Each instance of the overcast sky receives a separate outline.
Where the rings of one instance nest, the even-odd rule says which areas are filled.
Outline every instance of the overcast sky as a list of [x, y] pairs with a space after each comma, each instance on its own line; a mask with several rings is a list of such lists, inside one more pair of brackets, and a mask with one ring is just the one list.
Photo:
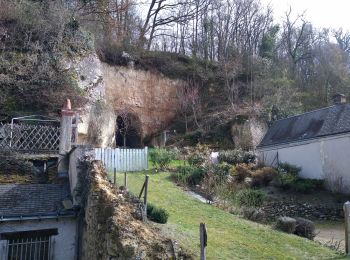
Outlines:
[[296, 13], [302, 14], [305, 10], [305, 17], [315, 26], [319, 28], [325, 27], [329, 27], [337, 29], [341, 27], [346, 30], [350, 30], [350, 0], [261, 0], [262, 4], [266, 5], [269, 4], [273, 7], [275, 20], [280, 21], [285, 12], [289, 9], [290, 5], [292, 7], [293, 13], [298, 14]]

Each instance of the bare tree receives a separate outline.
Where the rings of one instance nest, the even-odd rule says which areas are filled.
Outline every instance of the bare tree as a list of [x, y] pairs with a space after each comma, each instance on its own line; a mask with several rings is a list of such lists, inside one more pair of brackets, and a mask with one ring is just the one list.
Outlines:
[[[151, 47], [152, 41], [155, 37], [160, 36], [156, 33], [159, 29], [162, 33], [160, 35], [164, 34], [165, 27], [172, 25], [176, 22], [176, 23], [180, 23], [185, 22], [192, 17], [194, 17], [199, 11], [202, 5], [201, 4], [203, 0], [192, 0], [188, 1], [184, 0], [151, 0], [149, 5], [147, 14], [140, 32], [139, 43], [142, 47], [146, 41], [148, 51]], [[177, 10], [182, 10], [182, 12], [177, 12]], [[146, 40], [147, 34], [148, 36], [148, 40]], [[197, 4], [194, 7], [193, 3]]]
[[223, 69], [224, 76], [225, 82], [225, 90], [227, 98], [232, 108], [233, 108], [238, 99], [238, 86], [236, 81], [236, 77], [238, 73], [239, 68], [239, 64], [237, 61], [233, 60], [227, 60], [229, 61], [224, 61], [222, 65]]
[[[98, 0], [100, 1], [92, 0], [69, 0], [67, 3], [68, 8], [72, 11], [72, 16], [82, 21], [93, 24], [91, 29], [97, 33], [103, 34], [103, 37], [109, 40], [122, 40], [129, 36], [132, 32], [130, 27], [133, 22], [131, 18], [133, 14], [133, 8], [135, 4], [133, 0]], [[99, 31], [101, 25], [102, 27], [102, 31]]]
[[286, 14], [284, 22], [283, 21], [282, 44], [284, 49], [291, 61], [292, 65], [292, 74], [296, 73], [297, 65], [304, 60], [311, 58], [312, 53], [311, 49], [314, 38], [312, 26], [309, 22], [305, 21], [303, 15], [298, 15], [294, 20], [291, 16], [292, 10], [291, 8]]
[[190, 106], [190, 102], [188, 96], [186, 92], [186, 87], [185, 87], [182, 86], [177, 88], [177, 97], [179, 101], [179, 105], [178, 112], [184, 117], [185, 123], [185, 131], [187, 134], [188, 130], [188, 113]]
[[341, 28], [333, 32], [333, 34], [340, 48], [341, 49], [346, 52], [350, 54], [350, 32], [346, 31], [347, 32], [343, 32], [343, 29]]
[[189, 83], [177, 89], [177, 96], [179, 100], [179, 112], [184, 116], [186, 132], [188, 131], [188, 120], [189, 114], [192, 114], [195, 125], [199, 128], [200, 126], [198, 120], [198, 115], [200, 112], [200, 103], [199, 86], [195, 83], [192, 80], [191, 83]]

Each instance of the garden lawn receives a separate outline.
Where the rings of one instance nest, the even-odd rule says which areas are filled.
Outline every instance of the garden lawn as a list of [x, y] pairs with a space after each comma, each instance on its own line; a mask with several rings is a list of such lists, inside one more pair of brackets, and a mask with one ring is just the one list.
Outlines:
[[[181, 246], [185, 248], [199, 258], [199, 225], [202, 221], [206, 224], [208, 236], [207, 259], [343, 259], [344, 256], [338, 253], [309, 240], [295, 236], [272, 230], [269, 226], [262, 225], [242, 219], [239, 217], [207, 204], [202, 203], [191, 197], [179, 187], [178, 187], [169, 179], [170, 173], [158, 173], [154, 174], [150, 174], [149, 193], [149, 201], [158, 206], [165, 208], [170, 214], [168, 223], [163, 225], [159, 224], [159, 226], [168, 236], [179, 241]], [[144, 179], [144, 173], [128, 173], [128, 187], [133, 193], [138, 195], [142, 186]], [[123, 174], [117, 174], [117, 181], [119, 185], [123, 184]]]

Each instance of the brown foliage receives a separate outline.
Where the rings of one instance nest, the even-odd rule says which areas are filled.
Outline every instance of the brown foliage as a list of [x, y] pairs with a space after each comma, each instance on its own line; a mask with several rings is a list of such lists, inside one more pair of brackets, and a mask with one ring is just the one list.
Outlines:
[[246, 178], [251, 176], [252, 174], [252, 165], [250, 164], [240, 163], [242, 164], [238, 164], [232, 168], [230, 174], [234, 177], [235, 181], [239, 183], [244, 181], [245, 179]]
[[252, 180], [252, 186], [258, 187], [267, 185], [273, 180], [277, 177], [278, 173], [276, 169], [269, 167], [264, 167], [262, 168], [257, 170], [251, 174]]

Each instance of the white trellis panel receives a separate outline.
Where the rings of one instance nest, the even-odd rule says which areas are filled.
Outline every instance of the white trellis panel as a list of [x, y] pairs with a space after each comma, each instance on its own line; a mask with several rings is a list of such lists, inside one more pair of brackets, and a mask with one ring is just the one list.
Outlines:
[[143, 149], [136, 149], [114, 148], [95, 148], [95, 159], [103, 162], [105, 166], [108, 171], [113, 171], [115, 167], [117, 172], [132, 172], [146, 170], [148, 169], [148, 148], [146, 147]]

